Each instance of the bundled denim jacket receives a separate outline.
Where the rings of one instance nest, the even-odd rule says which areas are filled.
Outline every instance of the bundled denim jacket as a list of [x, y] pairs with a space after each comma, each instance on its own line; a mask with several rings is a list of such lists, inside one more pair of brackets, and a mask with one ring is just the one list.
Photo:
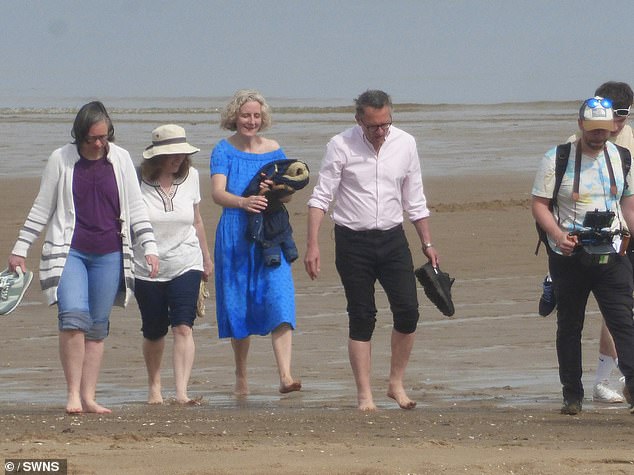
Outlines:
[[280, 199], [289, 195], [305, 187], [309, 181], [309, 170], [307, 165], [300, 161], [292, 159], [286, 159], [271, 162], [262, 167], [250, 182], [243, 193], [245, 197], [261, 193], [259, 184], [264, 180], [270, 179], [273, 183], [270, 190], [264, 193], [268, 200], [268, 207], [262, 213], [249, 213], [247, 232], [248, 238], [262, 246], [265, 265], [270, 266], [277, 266], [281, 264], [281, 258], [282, 252], [289, 263], [295, 261], [299, 255], [292, 236], [292, 230], [287, 209]]

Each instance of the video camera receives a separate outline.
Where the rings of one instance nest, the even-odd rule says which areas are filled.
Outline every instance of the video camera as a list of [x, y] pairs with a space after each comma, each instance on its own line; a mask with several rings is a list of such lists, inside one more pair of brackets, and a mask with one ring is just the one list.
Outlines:
[[603, 248], [607, 251], [611, 247], [614, 236], [620, 234], [620, 230], [612, 231], [611, 227], [615, 216], [614, 212], [610, 211], [600, 211], [596, 209], [593, 211], [586, 212], [583, 223], [583, 229], [575, 230], [569, 234], [577, 236], [579, 245], [586, 247], [594, 247]]

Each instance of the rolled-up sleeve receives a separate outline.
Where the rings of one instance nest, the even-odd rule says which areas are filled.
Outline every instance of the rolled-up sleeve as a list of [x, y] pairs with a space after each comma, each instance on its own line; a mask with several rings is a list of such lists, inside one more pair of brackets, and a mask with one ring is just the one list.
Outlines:
[[324, 156], [319, 174], [317, 183], [308, 202], [308, 207], [312, 207], [322, 209], [326, 213], [335, 197], [340, 183], [344, 156], [338, 148], [332, 139], [326, 147], [326, 152]]
[[403, 183], [402, 192], [403, 208], [410, 221], [414, 222], [430, 216], [430, 211], [427, 206], [426, 198], [424, 191], [419, 157], [414, 143], [414, 148], [410, 155], [409, 168]]

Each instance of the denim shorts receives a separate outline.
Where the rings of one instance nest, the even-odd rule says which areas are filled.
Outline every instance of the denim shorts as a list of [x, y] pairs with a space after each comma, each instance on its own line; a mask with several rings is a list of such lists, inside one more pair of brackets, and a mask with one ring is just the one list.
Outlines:
[[120, 251], [104, 254], [85, 253], [71, 248], [64, 267], [57, 290], [58, 322], [59, 331], [70, 330], [79, 330], [85, 332], [86, 339], [95, 340], [102, 340], [109, 334], [109, 317], [118, 291], [122, 284], [122, 255]]
[[145, 338], [151, 340], [156, 340], [165, 336], [170, 326], [186, 325], [192, 328], [196, 317], [197, 303], [202, 272], [195, 270], [191, 270], [169, 281], [151, 281], [135, 279], [135, 295], [142, 318], [142, 331]]

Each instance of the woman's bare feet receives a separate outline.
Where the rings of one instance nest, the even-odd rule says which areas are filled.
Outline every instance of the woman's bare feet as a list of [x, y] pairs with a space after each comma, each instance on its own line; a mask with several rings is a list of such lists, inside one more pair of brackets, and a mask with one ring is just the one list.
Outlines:
[[248, 384], [246, 378], [237, 376], [234, 388], [234, 395], [238, 397], [244, 397], [248, 395], [249, 395], [249, 391]]
[[300, 381], [292, 381], [288, 384], [280, 384], [279, 391], [280, 393], [285, 394], [296, 391], [300, 391], [302, 386]]
[[151, 405], [159, 405], [164, 403], [163, 398], [161, 393], [161, 389], [160, 384], [158, 387], [152, 386], [149, 387], [148, 392], [148, 399], [147, 403]]
[[409, 410], [415, 408], [417, 403], [409, 398], [405, 392], [403, 388], [396, 389], [388, 388], [387, 396], [395, 400], [398, 404], [400, 408]]
[[80, 396], [78, 395], [73, 395], [69, 394], [67, 400], [66, 413], [71, 415], [76, 414], [80, 414], [84, 412], [83, 409]]
[[182, 400], [176, 399], [176, 403], [180, 405], [187, 406], [199, 406], [203, 403], [202, 402], [203, 399], [202, 396], [191, 399], [193, 398], [188, 398], [184, 400]]
[[95, 401], [83, 401], [84, 412], [88, 413], [105, 414], [109, 414], [113, 411], [103, 406], [102, 406]]
[[374, 412], [378, 409], [377, 408], [372, 399], [368, 400], [360, 399], [358, 401], [358, 409], [363, 412]]

